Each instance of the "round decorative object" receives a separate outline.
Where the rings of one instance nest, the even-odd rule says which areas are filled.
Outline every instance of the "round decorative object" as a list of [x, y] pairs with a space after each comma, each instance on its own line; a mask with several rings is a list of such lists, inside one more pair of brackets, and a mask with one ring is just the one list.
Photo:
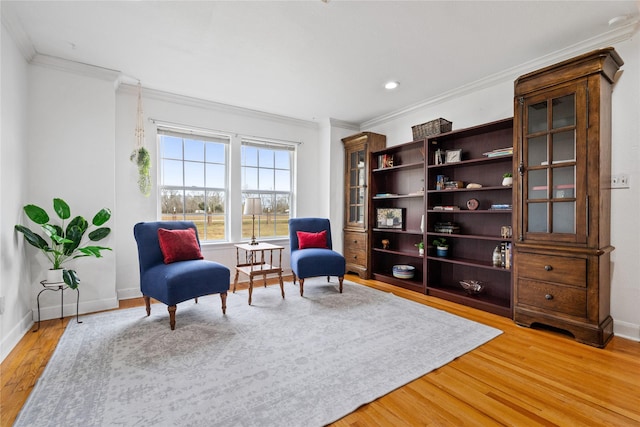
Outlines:
[[415, 267], [414, 267], [410, 265], [394, 265], [392, 271], [393, 269], [393, 276], [397, 278], [406, 279], [411, 279], [414, 277], [415, 271]]
[[473, 198], [471, 199], [469, 199], [466, 204], [468, 209], [471, 210], [476, 210], [479, 206], [479, 202], [477, 199]]

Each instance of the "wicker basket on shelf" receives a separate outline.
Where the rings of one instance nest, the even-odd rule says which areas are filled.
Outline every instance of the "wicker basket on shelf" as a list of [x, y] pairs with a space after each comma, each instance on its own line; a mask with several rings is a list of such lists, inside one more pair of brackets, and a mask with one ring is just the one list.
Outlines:
[[429, 136], [447, 132], [450, 132], [452, 129], [452, 122], [442, 118], [439, 118], [422, 124], [412, 126], [413, 138], [415, 140], [423, 139]]

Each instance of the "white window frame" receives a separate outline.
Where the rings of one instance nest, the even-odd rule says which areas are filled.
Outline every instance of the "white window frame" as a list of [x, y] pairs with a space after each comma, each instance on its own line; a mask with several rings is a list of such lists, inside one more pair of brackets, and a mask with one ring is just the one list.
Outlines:
[[[231, 140], [230, 136], [202, 131], [194, 131], [180, 128], [176, 129], [158, 125], [157, 132], [158, 162], [159, 167], [158, 184], [158, 213], [159, 219], [163, 219], [163, 215], [171, 215], [167, 220], [192, 220], [188, 216], [185, 204], [187, 192], [192, 191], [205, 192], [205, 206], [207, 205], [206, 198], [208, 192], [218, 192], [223, 194], [224, 202], [224, 236], [220, 239], [209, 239], [206, 234], [207, 224], [214, 216], [209, 212], [205, 211], [194, 215], [202, 214], [203, 221], [198, 233], [201, 243], [218, 243], [230, 241], [231, 220], [229, 206], [229, 175], [231, 166], [229, 160], [229, 155]], [[207, 162], [205, 158], [201, 161], [185, 159], [184, 150], [184, 143], [186, 139], [191, 140], [216, 143], [224, 145], [224, 187], [206, 187], [206, 164], [221, 164], [216, 162]], [[163, 169], [164, 159], [178, 160], [183, 162], [183, 186], [164, 185], [164, 173]], [[163, 214], [163, 199], [162, 195], [164, 190], [174, 190], [182, 193], [183, 212], [172, 215], [167, 212]], [[184, 164], [201, 163], [205, 174], [205, 186], [186, 186], [184, 181], [185, 169]], [[169, 136], [183, 139], [182, 158], [165, 158], [162, 147], [162, 136]]]
[[[256, 138], [242, 137], [240, 149], [241, 153], [240, 157], [242, 206], [244, 206], [244, 200], [248, 197], [260, 197], [263, 201], [262, 206], [264, 210], [273, 210], [273, 206], [264, 202], [268, 200], [276, 201], [280, 195], [280, 197], [284, 195], [288, 196], [288, 216], [285, 224], [287, 232], [277, 235], [278, 225], [283, 221], [277, 222], [277, 217], [274, 213], [274, 220], [273, 225], [270, 223], [267, 227], [268, 216], [255, 217], [255, 232], [256, 238], [263, 240], [274, 240], [288, 238], [288, 219], [292, 217], [293, 211], [295, 193], [294, 192], [295, 162], [298, 143], [274, 140], [268, 140]], [[288, 191], [281, 190], [260, 188], [260, 170], [268, 169], [274, 171], [274, 178], [277, 170], [285, 170], [276, 166], [261, 166], [258, 162], [258, 166], [246, 166], [243, 162], [243, 149], [248, 146], [259, 150], [264, 149], [278, 151], [285, 151], [289, 153], [289, 161], [288, 165], [289, 179], [289, 187]], [[248, 188], [245, 181], [246, 173], [246, 168], [257, 169], [258, 184], [258, 188]], [[246, 234], [241, 231], [241, 238], [244, 239], [251, 237], [250, 231]], [[269, 228], [273, 226], [273, 232], [262, 232], [263, 229]]]

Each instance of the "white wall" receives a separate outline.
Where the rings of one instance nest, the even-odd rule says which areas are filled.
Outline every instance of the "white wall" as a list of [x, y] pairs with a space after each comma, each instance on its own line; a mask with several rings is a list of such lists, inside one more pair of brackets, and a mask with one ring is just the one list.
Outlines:
[[[319, 139], [319, 129], [316, 123], [239, 109], [210, 102], [143, 89], [143, 109], [145, 120], [145, 136], [146, 146], [154, 160], [152, 168], [153, 188], [151, 196], [147, 198], [140, 194], [137, 187], [137, 169], [129, 160], [129, 155], [135, 146], [134, 131], [136, 125], [137, 97], [137, 87], [122, 84], [117, 93], [116, 118], [116, 204], [118, 212], [116, 226], [116, 280], [119, 299], [139, 296], [139, 276], [136, 245], [133, 236], [133, 226], [139, 221], [151, 221], [157, 219], [157, 150], [156, 127], [149, 119], [214, 131], [221, 131], [231, 137], [230, 157], [232, 162], [240, 157], [240, 137], [245, 136], [255, 136], [271, 139], [302, 142], [297, 149], [297, 168], [295, 172], [297, 195], [293, 208], [296, 216], [326, 216], [328, 211], [319, 194], [326, 180], [326, 167], [328, 159], [324, 162], [317, 160], [324, 156], [325, 146]], [[231, 227], [230, 234], [231, 243], [203, 244], [203, 257], [222, 263], [232, 270], [236, 263], [234, 243], [241, 242], [241, 211], [240, 170], [232, 170], [230, 180], [229, 211]], [[276, 240], [286, 248], [283, 252], [283, 266], [289, 271], [288, 238]]]
[[2, 58], [0, 72], [0, 129], [0, 190], [1, 198], [0, 221], [0, 297], [4, 298], [4, 313], [0, 315], [0, 362], [4, 359], [32, 324], [31, 303], [33, 297], [30, 284], [31, 280], [27, 262], [24, 255], [24, 245], [23, 238], [12, 230], [14, 225], [23, 222], [22, 208], [27, 202], [27, 187], [29, 176], [27, 156], [27, 127], [28, 123], [27, 102], [28, 89], [27, 74], [28, 66], [12, 38], [2, 24], [1, 43]]
[[[630, 177], [631, 189], [612, 189], [611, 224], [612, 244], [617, 249], [612, 253], [611, 314], [614, 320], [614, 334], [640, 341], [640, 311], [637, 306], [640, 299], [640, 265], [637, 260], [640, 249], [640, 229], [637, 218], [640, 207], [640, 155], [638, 147], [640, 135], [639, 119], [640, 113], [640, 44], [637, 33], [632, 39], [618, 43], [614, 46], [625, 62], [622, 75], [614, 88], [612, 100], [612, 174], [627, 173]], [[533, 69], [523, 70], [490, 87], [427, 105], [390, 119], [373, 122], [363, 129], [387, 135], [387, 145], [392, 146], [412, 140], [411, 126], [441, 117], [452, 121], [455, 130], [513, 116], [513, 83], [518, 76], [549, 64], [537, 64]]]
[[[48, 58], [38, 58], [35, 65], [29, 66], [29, 133], [28, 137], [29, 179], [28, 200], [48, 211], [53, 220], [57, 218], [52, 209], [52, 198], [57, 197], [64, 199], [71, 207], [71, 216], [82, 215], [89, 222], [101, 208], [110, 208], [116, 218], [114, 181], [115, 121], [115, 102], [114, 85], [117, 75], [92, 67], [82, 66], [70, 72], [57, 69], [66, 66], [66, 62]], [[71, 261], [64, 265], [76, 270], [80, 278], [80, 313], [92, 312], [117, 306], [115, 287], [115, 255], [106, 251], [101, 259], [89, 257]], [[45, 258], [33, 248], [28, 247], [27, 254], [31, 264], [32, 290], [34, 296], [40, 288], [38, 281], [44, 279], [44, 270], [50, 267]], [[60, 296], [53, 292], [44, 292], [40, 300], [42, 319], [59, 317]], [[75, 293], [68, 291], [65, 300], [65, 315], [75, 314]], [[114, 249], [116, 229], [111, 234], [99, 244]], [[112, 218], [105, 226], [113, 227], [116, 219]], [[26, 218], [23, 223], [33, 225]]]

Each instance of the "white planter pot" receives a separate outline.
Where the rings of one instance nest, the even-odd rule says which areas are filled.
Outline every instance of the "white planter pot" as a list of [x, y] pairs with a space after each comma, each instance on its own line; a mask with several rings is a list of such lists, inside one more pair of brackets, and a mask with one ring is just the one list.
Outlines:
[[49, 283], [61, 283], [64, 281], [63, 278], [63, 269], [49, 269], [48, 271], [47, 269], [46, 282]]
[[502, 182], [502, 186], [511, 186], [513, 182], [513, 178], [511, 177], [505, 177]]

